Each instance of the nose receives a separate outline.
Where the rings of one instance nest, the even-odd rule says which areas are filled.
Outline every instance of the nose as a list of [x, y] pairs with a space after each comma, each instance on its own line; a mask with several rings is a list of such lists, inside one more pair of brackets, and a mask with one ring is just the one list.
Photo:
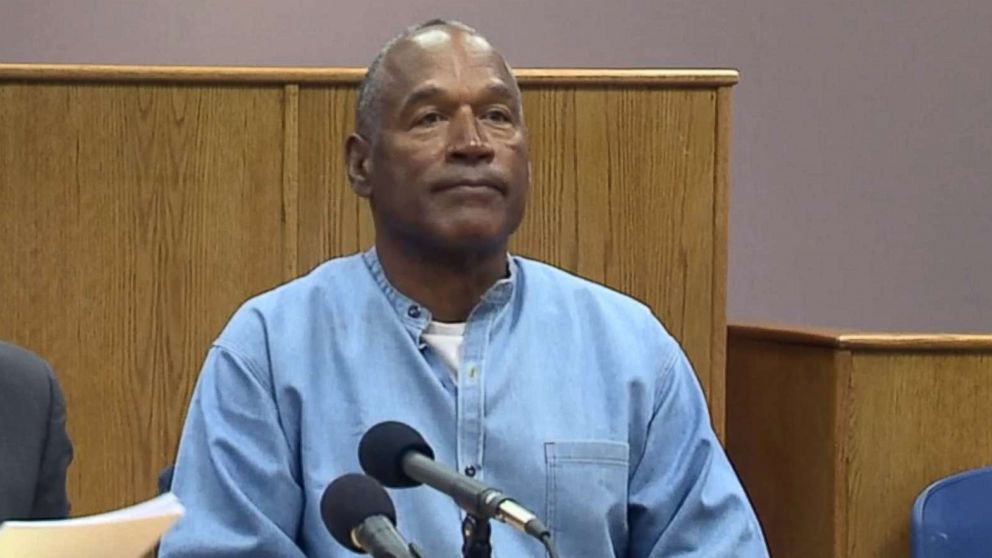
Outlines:
[[485, 130], [476, 118], [472, 110], [466, 107], [456, 113], [449, 124], [449, 140], [447, 152], [447, 157], [450, 162], [471, 165], [490, 162], [493, 158], [495, 153], [492, 145]]

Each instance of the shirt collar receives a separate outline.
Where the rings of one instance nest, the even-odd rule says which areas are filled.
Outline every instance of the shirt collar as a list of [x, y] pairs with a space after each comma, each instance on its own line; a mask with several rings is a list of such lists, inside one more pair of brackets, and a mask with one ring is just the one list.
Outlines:
[[[388, 281], [374, 246], [363, 254], [363, 259], [371, 275], [405, 326], [418, 338], [432, 319], [430, 311], [419, 303], [400, 292]], [[490, 305], [497, 308], [504, 306], [510, 301], [519, 279], [520, 272], [517, 262], [511, 255], [507, 254], [507, 262], [508, 276], [497, 281], [483, 294], [481, 302], [470, 314], [468, 321], [471, 321], [473, 316], [481, 306]]]

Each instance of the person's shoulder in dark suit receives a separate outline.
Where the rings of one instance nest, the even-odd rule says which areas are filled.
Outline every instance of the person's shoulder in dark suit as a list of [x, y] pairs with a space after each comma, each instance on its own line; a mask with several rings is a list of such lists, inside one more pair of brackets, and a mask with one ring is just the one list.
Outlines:
[[70, 511], [66, 490], [66, 471], [72, 459], [73, 449], [65, 428], [66, 416], [64, 400], [58, 381], [47, 363], [32, 352], [0, 340], [0, 522], [10, 519], [49, 519], [66, 517]]

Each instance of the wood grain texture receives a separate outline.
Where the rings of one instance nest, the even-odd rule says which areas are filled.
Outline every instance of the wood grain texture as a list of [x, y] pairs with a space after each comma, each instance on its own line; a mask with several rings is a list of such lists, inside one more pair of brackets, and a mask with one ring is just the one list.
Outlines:
[[[761, 516], [774, 555], [791, 556], [820, 555], [881, 558], [908, 556], [909, 512], [916, 497], [930, 482], [962, 470], [992, 464], [992, 430], [988, 426], [988, 403], [992, 398], [992, 350], [973, 345], [961, 349], [955, 341], [940, 348], [930, 344], [924, 349], [890, 342], [865, 346], [844, 346], [838, 339], [849, 335], [859, 338], [886, 337], [880, 334], [836, 333], [778, 332], [774, 339], [766, 329], [732, 327], [728, 339], [727, 447]], [[808, 420], [811, 414], [821, 417], [825, 411], [835, 417], [832, 432]], [[824, 554], [822, 541], [816, 537], [830, 525], [833, 530], [831, 554]], [[954, 334], [932, 335], [934, 339], [958, 339]], [[828, 486], [834, 504], [825, 505]]]
[[[0, 336], [31, 348], [52, 362], [64, 383], [77, 455], [69, 483], [76, 515], [128, 504], [153, 494], [158, 468], [172, 461], [188, 399], [207, 348], [231, 314], [248, 297], [308, 271], [329, 257], [361, 251], [373, 243], [373, 226], [365, 203], [350, 191], [345, 172], [343, 142], [352, 128], [356, 73], [286, 82], [265, 71], [197, 69], [167, 75], [154, 68], [41, 68], [39, 74], [0, 68], [0, 259]], [[554, 264], [633, 295], [651, 307], [683, 345], [707, 393], [717, 429], [723, 420], [723, 337], [714, 333], [725, 318], [725, 224], [713, 222], [725, 215], [725, 157], [714, 152], [727, 142], [716, 90], [705, 86], [713, 76], [646, 72], [641, 83], [631, 70], [609, 85], [597, 85], [592, 73], [577, 71], [571, 86], [564, 75], [535, 71], [523, 81], [535, 181], [526, 220], [513, 242], [513, 250]]]
[[76, 455], [68, 483], [76, 515], [127, 504], [154, 495], [157, 470], [172, 461], [191, 388], [207, 348], [231, 312], [247, 297], [282, 280], [281, 178], [282, 90], [95, 85], [47, 86], [6, 84], [0, 88], [0, 250], [5, 260], [0, 268], [0, 336], [26, 346], [50, 360], [63, 383]]
[[850, 354], [824, 348], [798, 347], [755, 340], [731, 339], [728, 348], [727, 391], [727, 449], [762, 524], [772, 556], [820, 558], [838, 556], [837, 551], [846, 540], [843, 522], [839, 522], [837, 494], [843, 494], [844, 463], [841, 445], [836, 443], [844, 418], [840, 405], [850, 373]]
[[299, 250], [299, 177], [299, 86], [294, 84], [284, 86], [283, 140], [282, 151], [282, 228], [284, 235], [283, 260], [284, 279], [288, 281], [298, 276]]
[[[365, 73], [365, 68], [345, 67], [246, 67], [103, 65], [19, 64], [0, 64], [0, 80], [93, 81], [125, 82], [129, 81], [178, 83], [183, 82], [206, 83], [275, 83], [357, 85]], [[738, 71], [731, 69], [606, 69], [537, 68], [513, 70], [522, 84], [560, 85], [657, 86], [688, 87], [715, 87], [735, 85], [740, 77]]]
[[306, 272], [331, 257], [358, 252], [371, 246], [374, 236], [371, 219], [366, 202], [353, 193], [348, 183], [344, 153], [344, 141], [353, 130], [353, 113], [357, 95], [352, 87], [331, 87], [321, 88], [308, 86], [301, 89], [299, 138], [300, 152], [300, 229], [299, 242], [300, 272]]
[[845, 555], [854, 558], [901, 558], [909, 555], [909, 511], [917, 495], [933, 481], [963, 470], [992, 464], [992, 429], [990, 425], [990, 403], [992, 399], [992, 353], [899, 351], [855, 351], [849, 438], [850, 480], [846, 488], [849, 505], [848, 522], [850, 526]]
[[[729, 240], [730, 168], [732, 117], [731, 87], [726, 86], [716, 89], [716, 122], [714, 160], [714, 172], [712, 276], [728, 278]], [[725, 384], [726, 369], [727, 301], [727, 281], [715, 280], [712, 285], [711, 316], [711, 356], [709, 389], [708, 394], [715, 428], [719, 436], [724, 440], [726, 399]], [[720, 415], [720, 410], [724, 410], [724, 415]]]

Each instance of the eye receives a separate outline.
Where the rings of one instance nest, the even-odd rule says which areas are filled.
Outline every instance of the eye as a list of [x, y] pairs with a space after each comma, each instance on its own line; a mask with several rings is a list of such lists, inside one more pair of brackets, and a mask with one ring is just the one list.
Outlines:
[[440, 113], [436, 112], [429, 112], [420, 116], [415, 122], [415, 126], [422, 127], [428, 127], [433, 126], [443, 121], [444, 117]]
[[482, 118], [495, 122], [504, 123], [508, 123], [512, 122], [512, 117], [507, 110], [495, 108], [487, 110], [484, 114]]

